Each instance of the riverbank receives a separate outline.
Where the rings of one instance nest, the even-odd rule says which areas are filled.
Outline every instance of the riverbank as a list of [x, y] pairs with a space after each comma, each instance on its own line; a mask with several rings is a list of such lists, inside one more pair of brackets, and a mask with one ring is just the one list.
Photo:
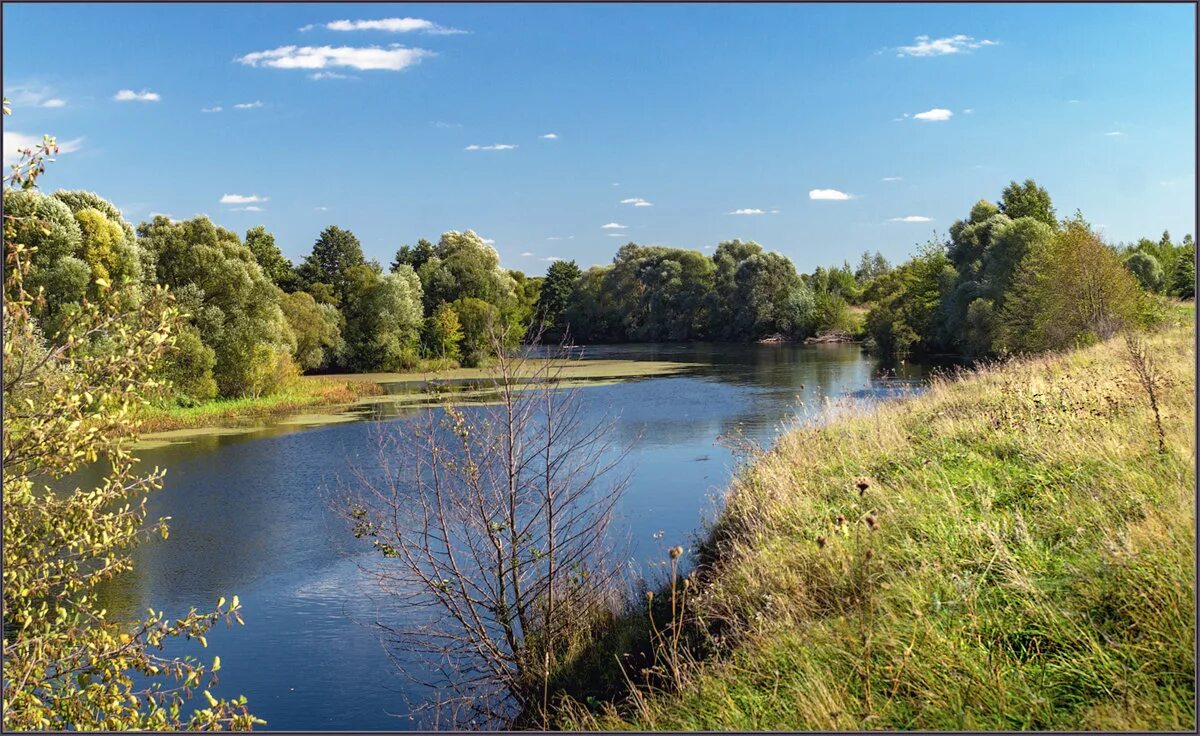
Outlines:
[[681, 644], [654, 646], [654, 632], [670, 632], [669, 586], [656, 595], [653, 625], [643, 611], [628, 615], [559, 677], [562, 688], [573, 695], [560, 702], [557, 726], [568, 729], [643, 730], [854, 730], [877, 729], [980, 730], [1194, 730], [1194, 309], [1183, 322], [1145, 337], [1165, 450], [1160, 453], [1152, 405], [1121, 338], [1071, 353], [986, 367], [964, 378], [938, 380], [920, 397], [844, 417], [821, 428], [793, 431], [746, 467], [730, 490], [725, 509], [699, 553], [698, 576], [689, 582]]
[[[425, 404], [437, 395], [416, 390], [430, 383], [444, 385], [487, 381], [496, 375], [489, 367], [463, 368], [456, 367], [437, 370], [417, 370], [399, 373], [336, 374], [300, 377], [280, 391], [264, 397], [214, 400], [191, 407], [146, 407], [141, 415], [143, 436], [188, 429], [228, 428], [262, 424], [263, 420], [281, 419], [313, 408], [328, 407], [348, 408], [374, 402]], [[695, 366], [689, 363], [664, 361], [555, 359], [548, 361], [531, 361], [523, 371], [532, 378], [546, 362], [550, 363], [553, 377], [567, 386], [592, 385], [602, 381], [629, 380], [684, 372]], [[406, 393], [391, 394], [387, 387], [398, 387]], [[453, 397], [464, 398], [469, 394], [459, 391]]]
[[190, 407], [146, 407], [140, 416], [142, 435], [188, 429], [215, 427], [230, 427], [257, 423], [264, 419], [284, 417], [312, 407], [350, 405], [366, 397], [382, 395], [384, 390], [377, 382], [348, 380], [344, 377], [305, 376], [294, 380], [282, 390], [264, 397], [213, 400]]

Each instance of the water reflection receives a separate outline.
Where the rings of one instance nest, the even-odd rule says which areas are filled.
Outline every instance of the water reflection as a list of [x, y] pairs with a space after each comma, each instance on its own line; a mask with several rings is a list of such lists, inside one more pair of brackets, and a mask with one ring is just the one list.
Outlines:
[[[334, 509], [340, 485], [351, 481], [352, 468], [372, 465], [372, 432], [418, 409], [390, 404], [363, 410], [378, 419], [316, 427], [277, 425], [240, 434], [203, 436], [191, 442], [142, 451], [143, 462], [169, 468], [164, 491], [151, 497], [150, 514], [171, 516], [170, 540], [150, 542], [137, 551], [136, 569], [106, 591], [112, 609], [135, 614], [152, 605], [171, 614], [214, 604], [219, 596], [238, 594], [245, 605], [246, 626], [214, 631], [208, 652], [186, 642], [180, 650], [210, 658], [214, 652], [222, 657], [221, 695], [247, 694], [255, 713], [268, 720], [270, 729], [395, 730], [423, 725], [401, 716], [428, 694], [396, 674], [371, 624], [386, 603], [373, 599], [357, 566], [363, 551]], [[670, 545], [690, 543], [729, 478], [735, 457], [725, 440], [735, 436], [766, 444], [786, 422], [816, 418], [830, 399], [878, 400], [919, 385], [925, 368], [911, 364], [885, 370], [853, 345], [698, 345], [585, 347], [582, 357], [699, 363], [687, 373], [580, 388], [584, 409], [597, 418], [616, 417], [617, 441], [635, 445], [628, 459], [633, 475], [614, 525], [628, 539], [634, 567], [651, 576]], [[487, 397], [464, 385], [469, 401], [485, 401]]]

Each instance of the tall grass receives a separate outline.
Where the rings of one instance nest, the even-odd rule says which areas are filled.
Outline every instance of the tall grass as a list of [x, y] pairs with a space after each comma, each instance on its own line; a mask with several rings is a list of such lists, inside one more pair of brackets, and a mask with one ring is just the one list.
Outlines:
[[[704, 730], [981, 729], [1194, 729], [1194, 495], [1195, 477], [1193, 316], [1187, 322], [1141, 337], [1142, 355], [1152, 361], [1154, 406], [1121, 338], [1072, 353], [994, 365], [967, 376], [936, 381], [926, 395], [788, 435], [739, 475], [709, 542], [685, 612], [691, 656], [660, 657], [644, 611], [625, 618], [586, 662], [593, 682], [564, 686], [558, 725], [570, 729]], [[638, 676], [655, 668], [674, 668], [669, 677]]]

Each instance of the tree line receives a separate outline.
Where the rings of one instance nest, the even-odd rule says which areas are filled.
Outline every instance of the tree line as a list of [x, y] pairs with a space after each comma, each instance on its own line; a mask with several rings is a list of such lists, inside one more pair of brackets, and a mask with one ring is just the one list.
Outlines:
[[1111, 334], [1118, 323], [1144, 322], [1154, 315], [1154, 295], [1194, 297], [1195, 247], [1190, 234], [1176, 245], [1168, 235], [1110, 248], [1079, 215], [1059, 221], [1047, 191], [1029, 180], [1008, 185], [996, 203], [982, 200], [950, 228], [948, 239], [934, 238], [907, 262], [894, 267], [879, 253], [864, 253], [858, 263], [800, 273], [789, 259], [752, 241], [724, 241], [709, 256], [697, 250], [627, 243], [608, 264], [581, 270], [574, 261], [556, 261], [542, 279], [501, 267], [498, 253], [471, 230], [445, 232], [436, 243], [424, 239], [399, 248], [388, 268], [365, 257], [358, 237], [337, 225], [324, 229], [299, 265], [291, 264], [264, 226], [250, 228], [244, 238], [202, 216], [179, 222], [160, 215], [134, 229], [111, 203], [87, 191], [8, 190], [4, 209], [16, 216], [17, 237], [31, 248], [29, 287], [40, 295], [33, 313], [45, 335], [54, 336], [100, 289], [111, 290], [133, 309], [156, 287], [167, 288], [184, 317], [175, 342], [160, 366], [160, 400], [188, 405], [218, 397], [261, 396], [276, 390], [303, 371], [367, 372], [482, 364], [490, 359], [489, 331], [499, 326], [513, 341], [531, 335], [584, 342], [749, 341], [772, 337], [797, 340], [825, 331], [856, 333], [880, 354], [935, 353], [990, 355], [1051, 349]]

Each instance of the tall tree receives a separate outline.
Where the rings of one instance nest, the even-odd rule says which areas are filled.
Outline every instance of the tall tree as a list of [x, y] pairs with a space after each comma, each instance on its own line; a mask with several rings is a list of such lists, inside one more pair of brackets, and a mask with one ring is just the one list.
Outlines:
[[1045, 189], [1037, 185], [1033, 179], [1026, 179], [1022, 184], [1012, 181], [1003, 191], [1000, 203], [1000, 210], [1013, 220], [1023, 217], [1031, 217], [1051, 227], [1056, 227], [1057, 219], [1050, 195]]
[[299, 288], [299, 278], [290, 260], [285, 257], [276, 243], [274, 235], [260, 225], [247, 230], [245, 237], [245, 244], [253, 254], [265, 274], [282, 290], [291, 293]]
[[561, 322], [563, 314], [576, 283], [583, 273], [574, 260], [553, 262], [547, 270], [545, 278], [541, 285], [535, 312], [535, 321], [556, 334], [560, 334], [565, 327]]
[[298, 269], [299, 276], [305, 284], [327, 284], [340, 302], [344, 300], [350, 286], [348, 274], [351, 269], [364, 264], [365, 260], [361, 244], [352, 232], [330, 225], [320, 235], [314, 244], [313, 249]]

